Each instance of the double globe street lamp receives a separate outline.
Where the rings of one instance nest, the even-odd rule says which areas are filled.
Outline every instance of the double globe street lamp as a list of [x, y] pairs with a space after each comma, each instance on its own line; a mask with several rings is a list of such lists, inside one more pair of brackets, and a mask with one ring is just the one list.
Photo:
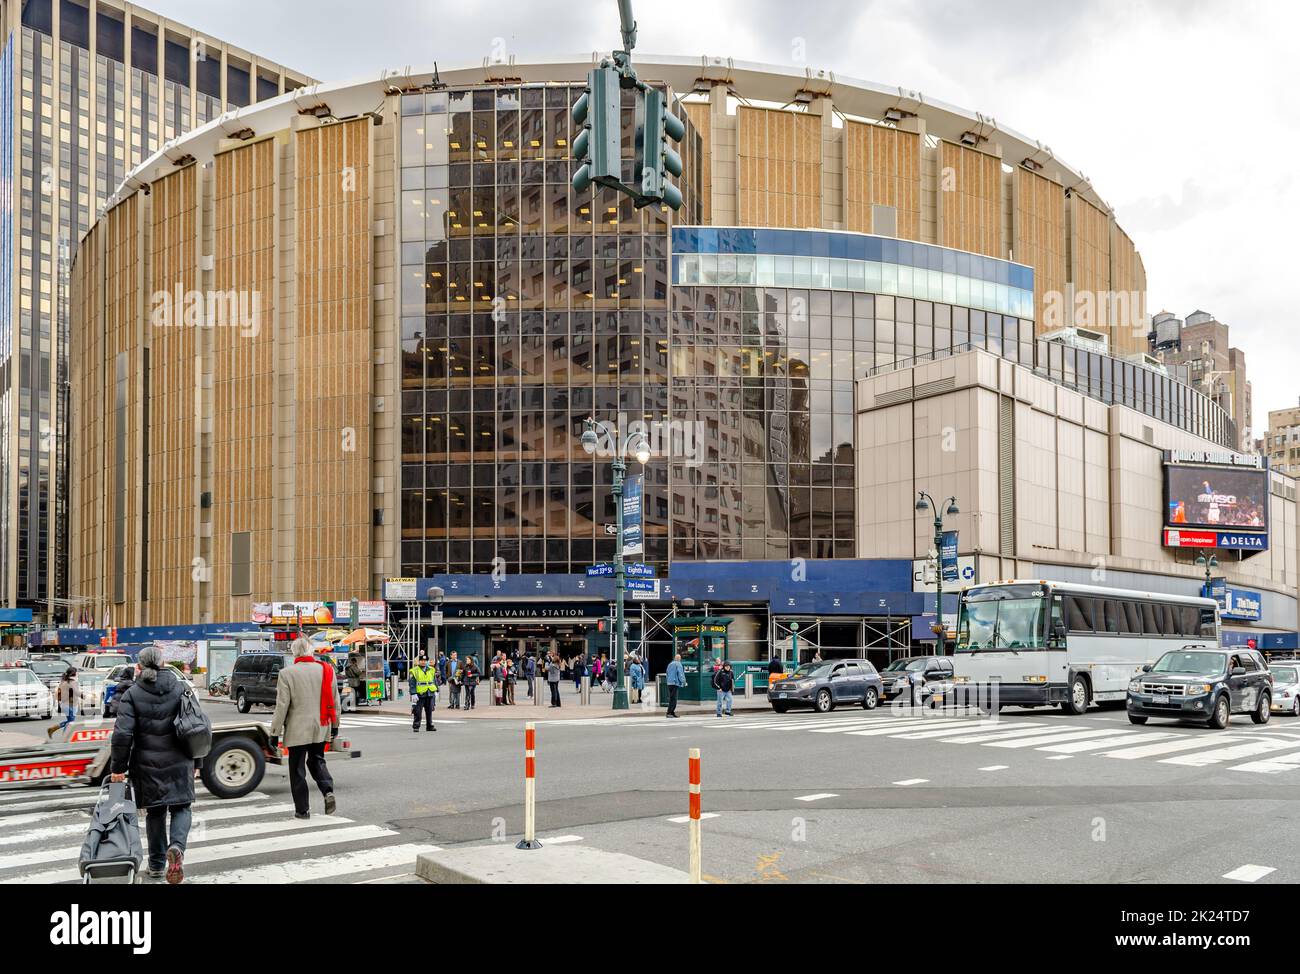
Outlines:
[[614, 710], [626, 710], [629, 706], [627, 689], [623, 681], [625, 652], [624, 605], [625, 571], [623, 558], [624, 512], [622, 496], [627, 467], [626, 458], [630, 452], [643, 467], [651, 457], [650, 443], [643, 431], [636, 429], [621, 438], [618, 430], [603, 422], [597, 422], [588, 417], [581, 440], [583, 450], [593, 457], [601, 447], [602, 433], [613, 454], [611, 464], [613, 476], [612, 493], [616, 514], [616, 529], [614, 563], [615, 607], [614, 644], [614, 689], [612, 706]]

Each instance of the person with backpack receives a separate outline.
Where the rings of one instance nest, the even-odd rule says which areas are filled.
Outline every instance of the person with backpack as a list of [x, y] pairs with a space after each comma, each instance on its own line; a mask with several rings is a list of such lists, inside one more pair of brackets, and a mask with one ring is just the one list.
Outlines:
[[139, 677], [117, 699], [117, 716], [110, 743], [110, 775], [112, 782], [122, 782], [130, 775], [136, 806], [146, 809], [149, 877], [173, 884], [184, 882], [183, 860], [192, 819], [195, 761], [184, 749], [175, 729], [186, 688], [173, 669], [165, 666], [162, 650], [150, 645], [138, 654]]
[[338, 735], [340, 703], [335, 671], [331, 663], [315, 658], [310, 641], [300, 636], [292, 644], [294, 663], [282, 669], [278, 678], [276, 707], [270, 729], [272, 749], [278, 751], [282, 737], [289, 752], [289, 779], [297, 819], [310, 818], [309, 794], [306, 778], [309, 772], [323, 794], [325, 814], [332, 815], [336, 808], [333, 781], [325, 762], [325, 744]]

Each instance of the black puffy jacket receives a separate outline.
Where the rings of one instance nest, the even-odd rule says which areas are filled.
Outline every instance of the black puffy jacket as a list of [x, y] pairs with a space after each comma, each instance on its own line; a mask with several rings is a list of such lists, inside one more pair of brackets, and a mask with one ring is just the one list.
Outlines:
[[181, 750], [175, 734], [174, 723], [185, 687], [169, 668], [164, 668], [153, 682], [140, 677], [116, 699], [117, 717], [111, 741], [111, 769], [113, 773], [129, 772], [138, 807], [187, 804], [194, 800], [194, 761]]

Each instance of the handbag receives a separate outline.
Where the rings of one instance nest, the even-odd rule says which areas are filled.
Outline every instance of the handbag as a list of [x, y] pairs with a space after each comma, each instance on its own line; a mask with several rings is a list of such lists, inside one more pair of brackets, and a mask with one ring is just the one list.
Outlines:
[[207, 756], [211, 749], [213, 740], [212, 725], [210, 718], [202, 709], [192, 691], [187, 688], [183, 693], [174, 723], [175, 733], [181, 748], [192, 759], [200, 759]]

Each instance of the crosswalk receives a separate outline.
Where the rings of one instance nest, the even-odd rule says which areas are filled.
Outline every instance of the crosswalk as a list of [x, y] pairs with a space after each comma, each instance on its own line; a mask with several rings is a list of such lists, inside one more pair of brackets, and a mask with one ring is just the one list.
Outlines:
[[[827, 734], [986, 747], [1003, 751], [1021, 750], [1041, 752], [1057, 760], [1083, 756], [1132, 761], [1145, 760], [1181, 767], [1217, 767], [1239, 772], [1275, 775], [1300, 770], [1300, 724], [1241, 725], [1236, 720], [1226, 732], [1172, 724], [1128, 728], [1113, 720], [1082, 718], [1063, 719], [1056, 716], [996, 718], [974, 714], [910, 713], [904, 717], [882, 712], [870, 715], [850, 713], [819, 716], [755, 715], [719, 721], [713, 718], [690, 718], [689, 723], [720, 731]], [[662, 726], [660, 722], [626, 722]]]
[[[244, 884], [371, 881], [377, 877], [412, 873], [418, 855], [439, 850], [436, 845], [406, 841], [410, 837], [384, 826], [356, 822], [340, 814], [329, 816], [315, 814], [307, 821], [293, 818], [293, 806], [258, 791], [239, 799], [219, 800], [201, 790], [193, 807], [194, 817], [185, 858], [186, 882]], [[89, 789], [72, 792], [25, 791], [0, 794], [0, 883], [80, 883], [77, 861], [97, 793]]]

